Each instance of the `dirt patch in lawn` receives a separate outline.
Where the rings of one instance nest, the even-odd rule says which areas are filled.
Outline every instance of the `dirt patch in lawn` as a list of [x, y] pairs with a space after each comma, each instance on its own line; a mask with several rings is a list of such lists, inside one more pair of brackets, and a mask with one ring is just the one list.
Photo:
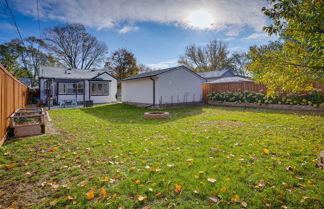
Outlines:
[[0, 196], [1, 194], [0, 202], [0, 208], [11, 208], [27, 208], [38, 203], [43, 201], [46, 197], [52, 194], [52, 192], [51, 191], [47, 191], [43, 188], [39, 188], [36, 184], [37, 183], [22, 183], [20, 182], [18, 183], [14, 182], [16, 183], [12, 183], [9, 185], [4, 185], [4, 186], [0, 188]]

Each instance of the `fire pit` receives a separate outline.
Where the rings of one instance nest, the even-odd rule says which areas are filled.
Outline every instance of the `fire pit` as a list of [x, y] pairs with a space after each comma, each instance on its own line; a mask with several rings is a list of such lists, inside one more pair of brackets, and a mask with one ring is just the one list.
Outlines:
[[169, 118], [169, 112], [145, 112], [144, 114], [144, 118], [147, 119], [165, 119]]

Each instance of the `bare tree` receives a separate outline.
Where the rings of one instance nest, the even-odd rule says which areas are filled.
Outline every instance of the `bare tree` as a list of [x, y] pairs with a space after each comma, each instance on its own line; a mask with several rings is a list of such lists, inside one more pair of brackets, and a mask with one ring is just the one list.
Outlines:
[[86, 31], [84, 26], [80, 24], [69, 24], [62, 26], [56, 26], [53, 28], [45, 30], [45, 42], [46, 40], [48, 50], [63, 64], [71, 68], [77, 68], [88, 69], [92, 67], [96, 66], [102, 62], [106, 54], [107, 50], [107, 46], [102, 42], [98, 41], [95, 37], [88, 33]]
[[245, 77], [251, 76], [251, 75], [247, 69], [247, 67], [251, 62], [251, 60], [248, 54], [249, 53], [243, 52], [235, 52], [237, 53], [233, 53], [231, 58], [232, 62], [232, 68], [237, 75]]
[[138, 74], [139, 70], [136, 59], [133, 53], [132, 53], [125, 49], [118, 49], [117, 51], [113, 52], [113, 54], [109, 57], [107, 63], [106, 61], [105, 66], [111, 73], [113, 75], [118, 79], [116, 80], [121, 80], [127, 77]]
[[144, 73], [153, 71], [153, 69], [152, 69], [146, 65], [142, 64], [140, 64], [138, 65], [139, 71], [139, 73]]
[[186, 47], [185, 51], [185, 55], [179, 58], [178, 62], [197, 72], [205, 72], [215, 70], [220, 70], [229, 67], [231, 61], [228, 57], [229, 52], [226, 45], [222, 41], [213, 40], [203, 47], [200, 47], [193, 44]]

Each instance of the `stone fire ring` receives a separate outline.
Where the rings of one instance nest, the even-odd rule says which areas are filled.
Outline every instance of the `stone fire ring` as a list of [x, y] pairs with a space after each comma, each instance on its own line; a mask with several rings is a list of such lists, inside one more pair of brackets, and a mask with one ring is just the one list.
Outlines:
[[145, 112], [144, 115], [144, 119], [165, 119], [169, 118], [169, 112]]

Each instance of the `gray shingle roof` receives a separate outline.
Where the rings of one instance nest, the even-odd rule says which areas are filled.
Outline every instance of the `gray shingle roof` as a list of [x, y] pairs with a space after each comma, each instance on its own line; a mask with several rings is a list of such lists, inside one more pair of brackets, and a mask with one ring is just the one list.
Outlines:
[[[129, 77], [122, 80], [123, 81], [132, 80], [137, 79], [146, 78], [159, 75], [163, 73], [164, 73], [174, 70], [182, 68], [184, 68], [188, 70], [189, 70], [189, 69], [182, 65], [180, 66], [169, 68], [158, 70], [150, 71], [152, 72], [143, 73]], [[196, 74], [195, 72], [192, 73]], [[199, 74], [196, 75], [200, 76]]]
[[42, 66], [40, 69], [40, 74], [39, 72], [40, 78], [49, 78], [68, 79], [91, 79], [107, 71], [103, 70], [97, 70], [77, 69], [73, 69], [67, 70], [67, 68], [51, 67], [46, 67]]
[[226, 72], [231, 71], [228, 69], [224, 69], [226, 70], [218, 70], [206, 72], [198, 72], [199, 75], [205, 78], [214, 78], [223, 76]]
[[30, 88], [31, 86], [31, 79], [30, 78], [22, 77], [24, 78], [19, 78], [19, 82], [20, 81], [28, 87]]
[[241, 82], [253, 82], [252, 80], [245, 78], [237, 76], [233, 77], [228, 77], [216, 79], [208, 82], [209, 83], [226, 83]]

